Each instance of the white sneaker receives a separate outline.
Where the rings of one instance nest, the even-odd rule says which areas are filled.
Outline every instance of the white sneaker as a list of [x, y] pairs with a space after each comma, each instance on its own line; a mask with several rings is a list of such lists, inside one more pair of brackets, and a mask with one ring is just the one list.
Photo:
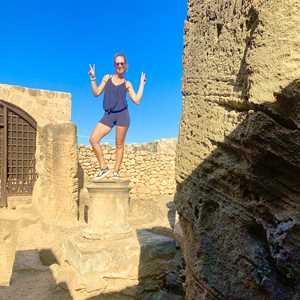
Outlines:
[[120, 179], [120, 176], [119, 172], [113, 171], [112, 178], [112, 179], [116, 180]]
[[98, 180], [103, 178], [108, 175], [110, 171], [108, 167], [104, 168], [106, 169], [101, 169], [94, 175], [93, 180]]

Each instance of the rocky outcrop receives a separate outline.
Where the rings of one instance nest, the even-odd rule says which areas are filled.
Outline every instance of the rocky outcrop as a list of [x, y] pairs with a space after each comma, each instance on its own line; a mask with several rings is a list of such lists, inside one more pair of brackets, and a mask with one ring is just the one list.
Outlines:
[[185, 40], [183, 61], [184, 71], [182, 91], [183, 97], [183, 107], [176, 158], [176, 172], [177, 190], [175, 199], [184, 235], [184, 254], [187, 266], [186, 275], [187, 299], [257, 299], [300, 299], [300, 233], [299, 229], [300, 161], [299, 101], [300, 97], [300, 37], [298, 29], [300, 25], [300, 0], [242, 1], [237, 0], [209, 1], [198, 1], [190, 0], [185, 28]]

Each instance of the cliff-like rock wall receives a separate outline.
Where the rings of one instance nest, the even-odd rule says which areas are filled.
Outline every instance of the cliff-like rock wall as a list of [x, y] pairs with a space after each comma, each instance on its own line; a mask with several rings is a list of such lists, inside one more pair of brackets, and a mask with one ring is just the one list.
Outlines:
[[188, 0], [188, 15], [185, 25], [185, 38], [183, 58], [184, 71], [182, 84], [183, 104], [178, 145], [176, 152], [176, 174], [177, 190], [175, 199], [184, 233], [184, 254], [186, 262], [186, 276], [187, 300], [216, 299], [245, 300], [281, 299], [296, 300], [300, 298], [300, 118], [300, 0], [201, 0]]

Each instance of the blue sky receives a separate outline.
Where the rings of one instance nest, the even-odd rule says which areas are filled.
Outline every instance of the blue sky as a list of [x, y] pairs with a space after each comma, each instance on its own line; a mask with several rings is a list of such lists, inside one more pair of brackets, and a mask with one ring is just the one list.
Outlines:
[[[113, 55], [118, 51], [126, 54], [129, 66], [126, 76], [137, 92], [141, 72], [146, 72], [147, 82], [141, 103], [138, 107], [128, 98], [131, 123], [126, 139], [126, 143], [142, 143], [158, 139], [178, 136], [181, 107], [181, 94], [183, 36], [183, 29], [187, 8], [184, 0], [121, 1], [36, 1], [28, 0], [26, 1], [5, 1], [1, 4], [0, 33], [0, 83], [19, 85], [34, 88], [70, 92], [72, 96], [72, 121], [77, 125], [78, 143], [88, 144], [88, 137], [97, 122], [103, 115], [102, 104], [103, 95], [97, 98], [91, 95], [89, 78], [87, 73], [90, 62], [96, 64], [97, 79], [108, 73], [113, 74]], [[115, 132], [114, 130], [102, 140], [114, 144]]]

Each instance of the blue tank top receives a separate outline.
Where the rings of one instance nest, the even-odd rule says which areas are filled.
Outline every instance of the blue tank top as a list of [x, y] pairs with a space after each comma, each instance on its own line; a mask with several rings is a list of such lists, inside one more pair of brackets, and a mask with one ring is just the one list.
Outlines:
[[106, 112], [108, 110], [117, 111], [125, 108], [127, 105], [126, 92], [127, 94], [126, 85], [126, 79], [123, 84], [117, 85], [115, 85], [112, 81], [112, 77], [110, 77], [105, 86], [104, 91], [103, 108]]

